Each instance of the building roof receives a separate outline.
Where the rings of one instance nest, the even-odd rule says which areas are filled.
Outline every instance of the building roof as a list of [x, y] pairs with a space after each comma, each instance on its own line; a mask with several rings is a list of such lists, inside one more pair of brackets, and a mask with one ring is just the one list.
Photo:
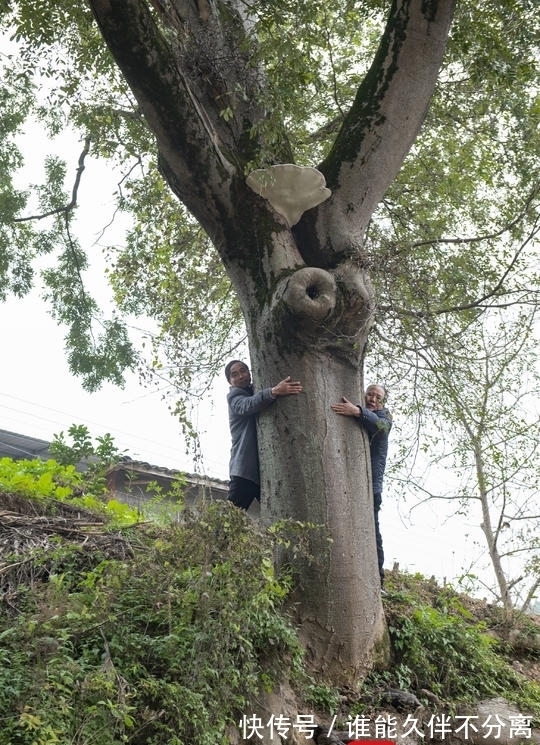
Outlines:
[[[0, 457], [7, 457], [15, 459], [29, 459], [36, 458], [47, 459], [51, 457], [49, 450], [50, 442], [37, 438], [0, 429]], [[184, 475], [191, 484], [199, 484], [218, 489], [225, 489], [228, 482], [199, 474], [193, 474], [179, 470], [150, 464], [143, 461], [134, 460], [127, 456], [123, 456], [119, 462], [109, 470], [114, 471], [127, 470], [143, 474], [173, 478], [179, 475]]]
[[123, 456], [116, 464], [109, 469], [109, 472], [126, 470], [147, 475], [162, 476], [169, 478], [173, 478], [177, 476], [185, 476], [191, 484], [199, 484], [216, 488], [221, 489], [227, 488], [227, 481], [198, 474], [194, 474], [184, 471], [155, 465], [142, 461], [134, 460], [128, 456]]
[[0, 457], [7, 457], [15, 459], [39, 458], [46, 459], [50, 457], [49, 448], [50, 442], [37, 438], [5, 430], [0, 430]]

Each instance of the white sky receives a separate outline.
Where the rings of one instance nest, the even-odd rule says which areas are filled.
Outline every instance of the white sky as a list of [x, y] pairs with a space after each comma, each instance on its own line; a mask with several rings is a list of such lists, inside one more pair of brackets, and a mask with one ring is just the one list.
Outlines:
[[[93, 436], [111, 433], [120, 449], [127, 449], [129, 456], [157, 465], [194, 471], [195, 467], [192, 456], [186, 455], [186, 445], [178, 422], [170, 413], [161, 393], [141, 387], [135, 375], [131, 376], [124, 390], [108, 384], [96, 393], [87, 393], [82, 387], [81, 382], [70, 374], [63, 347], [63, 332], [48, 314], [44, 303], [35, 294], [22, 300], [12, 298], [0, 306], [0, 324], [2, 332], [4, 354], [0, 375], [0, 428], [48, 440], [56, 433], [67, 430], [71, 424], [85, 424]], [[201, 430], [220, 435], [216, 441], [222, 443], [219, 447], [203, 434], [203, 459], [196, 470], [218, 478], [227, 478], [229, 442], [225, 402], [226, 380], [221, 384], [222, 395], [200, 405], [197, 420]]]

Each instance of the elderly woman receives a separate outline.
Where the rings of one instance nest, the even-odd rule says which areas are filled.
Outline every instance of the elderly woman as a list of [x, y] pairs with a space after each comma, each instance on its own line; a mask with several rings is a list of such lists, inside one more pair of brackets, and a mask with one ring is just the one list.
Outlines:
[[273, 386], [254, 393], [249, 369], [243, 361], [233, 360], [225, 366], [225, 375], [231, 387], [227, 396], [230, 428], [232, 442], [229, 469], [230, 478], [228, 499], [239, 508], [248, 510], [254, 499], [260, 500], [260, 488], [259, 465], [256, 420], [259, 413], [273, 404], [277, 398], [300, 393], [303, 389], [299, 381], [291, 381], [290, 376]]

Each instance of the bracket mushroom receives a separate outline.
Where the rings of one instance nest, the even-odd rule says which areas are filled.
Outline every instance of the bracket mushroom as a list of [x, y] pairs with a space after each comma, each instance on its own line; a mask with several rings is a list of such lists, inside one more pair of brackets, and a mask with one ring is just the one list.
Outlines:
[[247, 185], [255, 192], [267, 200], [275, 210], [285, 218], [289, 227], [295, 225], [305, 211], [323, 202], [331, 196], [331, 190], [326, 187], [324, 175], [315, 168], [290, 164], [277, 164], [264, 169], [258, 169], [250, 173], [246, 179]]

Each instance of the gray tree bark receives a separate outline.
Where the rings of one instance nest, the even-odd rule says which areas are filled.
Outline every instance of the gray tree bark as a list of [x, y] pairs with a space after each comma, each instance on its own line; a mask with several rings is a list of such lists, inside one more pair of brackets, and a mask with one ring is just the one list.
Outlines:
[[[328, 200], [306, 212], [294, 227], [246, 185], [246, 165], [263, 157], [266, 145], [251, 134], [264, 115], [265, 79], [262, 70], [250, 64], [249, 50], [255, 42], [239, 1], [121, 0], [88, 0], [106, 42], [129, 84], [157, 141], [162, 172], [174, 192], [205, 228], [219, 252], [240, 299], [248, 333], [254, 379], [258, 387], [270, 385], [289, 374], [303, 382], [305, 394], [280, 401], [259, 418], [264, 519], [288, 518], [318, 526], [309, 532], [313, 562], [300, 561], [302, 581], [294, 598], [305, 642], [315, 667], [348, 685], [359, 681], [385, 647], [385, 628], [379, 589], [367, 441], [355, 422], [334, 415], [328, 407], [342, 395], [359, 402], [362, 398], [362, 360], [375, 305], [363, 252], [364, 234], [374, 209], [398, 171], [420, 127], [436, 81], [456, 0], [395, 0], [390, 4], [387, 25], [377, 54], [325, 162], [319, 166], [333, 194]], [[261, 166], [294, 161], [284, 131], [277, 141], [282, 143]]]

